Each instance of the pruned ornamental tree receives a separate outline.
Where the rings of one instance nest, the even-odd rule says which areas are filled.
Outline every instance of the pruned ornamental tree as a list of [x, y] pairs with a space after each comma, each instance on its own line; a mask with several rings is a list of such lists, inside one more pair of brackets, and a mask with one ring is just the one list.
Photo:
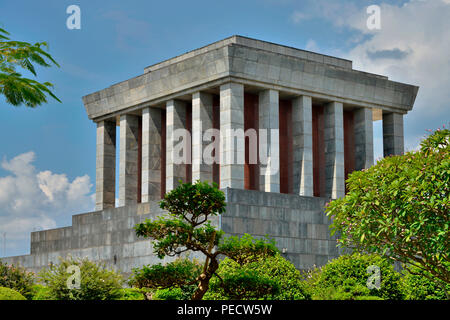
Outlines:
[[444, 283], [450, 283], [450, 262], [449, 258], [450, 248], [449, 218], [450, 208], [450, 129], [440, 129], [431, 134], [421, 142], [420, 150], [408, 152], [403, 155], [386, 157], [370, 168], [352, 173], [347, 181], [349, 191], [344, 198], [332, 201], [327, 207], [327, 215], [332, 218], [332, 233], [339, 232], [341, 245], [361, 251], [379, 253], [403, 263], [407, 270], [414, 266], [424, 271], [424, 275]]
[[5, 30], [0, 28], [0, 94], [5, 96], [6, 102], [14, 106], [18, 106], [24, 104], [28, 107], [35, 107], [47, 102], [47, 94], [59, 102], [62, 102], [52, 93], [53, 84], [49, 82], [41, 83], [35, 80], [24, 77], [16, 69], [21, 68], [29, 72], [35, 76], [37, 75], [34, 64], [49, 68], [52, 64], [59, 67], [58, 63], [54, 60], [50, 54], [44, 50], [48, 48], [47, 42], [39, 42], [32, 44], [27, 42], [10, 40], [9, 33]]
[[[196, 283], [197, 287], [191, 298], [195, 300], [200, 300], [208, 290], [210, 279], [215, 275], [219, 265], [219, 255], [224, 255], [236, 261], [247, 261], [265, 255], [274, 255], [277, 251], [273, 242], [266, 239], [237, 242], [233, 239], [221, 241], [224, 233], [217, 229], [210, 223], [209, 218], [225, 213], [225, 197], [215, 184], [211, 185], [206, 182], [197, 181], [196, 183], [181, 183], [179, 187], [167, 193], [160, 203], [160, 207], [168, 211], [168, 215], [162, 216], [153, 221], [147, 220], [135, 226], [136, 234], [141, 237], [145, 237], [155, 240], [153, 244], [154, 252], [161, 259], [167, 256], [175, 257], [185, 252], [195, 252], [203, 254], [205, 258], [200, 274], [193, 279], [183, 277], [186, 265], [180, 264], [176, 265], [172, 264], [158, 267], [159, 272], [153, 267], [149, 268], [147, 286], [153, 288], [168, 288], [172, 286], [185, 286]], [[177, 275], [169, 278], [165, 276], [169, 270], [164, 271], [163, 268], [169, 268], [177, 271]]]

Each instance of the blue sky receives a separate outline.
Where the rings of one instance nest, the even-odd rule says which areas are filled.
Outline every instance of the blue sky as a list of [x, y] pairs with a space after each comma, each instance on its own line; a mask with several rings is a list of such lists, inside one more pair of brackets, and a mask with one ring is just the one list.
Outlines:
[[[354, 60], [354, 68], [386, 75], [395, 80], [421, 86], [414, 110], [405, 117], [405, 140], [407, 149], [415, 148], [427, 129], [433, 129], [449, 123], [450, 45], [450, 0], [340, 1], [335, 0], [277, 1], [268, 0], [244, 1], [125, 1], [2, 0], [0, 4], [0, 26], [9, 31], [12, 39], [31, 42], [48, 41], [51, 55], [60, 63], [61, 68], [38, 69], [38, 80], [54, 82], [56, 95], [62, 100], [61, 104], [51, 100], [48, 104], [35, 109], [9, 106], [0, 96], [0, 256], [27, 254], [29, 250], [29, 231], [70, 225], [72, 214], [92, 210], [95, 187], [95, 124], [87, 116], [80, 97], [142, 73], [144, 67], [232, 35], [237, 34]], [[375, 3], [381, 7], [381, 30], [369, 31], [365, 25], [367, 18], [366, 7]], [[66, 8], [74, 3], [81, 8], [81, 30], [69, 30], [66, 26]], [[375, 154], [381, 154], [380, 133], [380, 122], [375, 122]], [[5, 231], [7, 242], [3, 251], [3, 235]]]

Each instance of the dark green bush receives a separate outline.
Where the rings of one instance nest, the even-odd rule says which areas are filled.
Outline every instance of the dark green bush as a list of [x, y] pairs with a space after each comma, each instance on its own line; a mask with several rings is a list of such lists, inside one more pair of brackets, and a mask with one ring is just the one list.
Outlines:
[[444, 300], [448, 299], [445, 291], [450, 292], [450, 284], [444, 284], [441, 282], [436, 282], [440, 279], [431, 280], [424, 275], [424, 271], [416, 267], [410, 267], [411, 272], [407, 271], [404, 271], [404, 276], [402, 280], [403, 287], [405, 295], [405, 299], [410, 300]]
[[26, 298], [18, 292], [12, 289], [4, 287], [0, 287], [0, 300], [26, 300]]
[[202, 271], [202, 265], [196, 260], [183, 259], [179, 258], [165, 265], [159, 264], [144, 266], [141, 268], [134, 268], [132, 276], [128, 282], [130, 286], [138, 288], [144, 291], [148, 292], [147, 297], [152, 299], [163, 300], [186, 300], [191, 298], [197, 287], [197, 278]]
[[240, 265], [240, 264], [228, 258], [224, 259], [220, 264], [218, 271], [218, 275], [222, 278], [222, 282], [217, 276], [212, 278], [210, 289], [203, 299], [221, 300], [241, 298], [244, 299], [264, 299], [287, 300], [295, 300], [308, 299], [309, 295], [305, 291], [300, 272], [296, 269], [296, 267], [278, 253], [272, 256], [268, 256], [252, 259], [252, 262]]
[[35, 277], [34, 273], [26, 271], [25, 268], [19, 267], [20, 266], [8, 265], [0, 261], [0, 287], [4, 287], [12, 289], [18, 292], [26, 298], [28, 299], [32, 299], [32, 287], [35, 281]]
[[51, 290], [47, 287], [39, 284], [37, 284], [32, 287], [32, 291], [33, 297], [32, 295], [32, 300], [53, 300], [53, 298], [51, 294]]
[[[70, 257], [66, 259], [60, 258], [60, 263], [49, 267], [41, 271], [40, 275], [42, 282], [46, 285], [49, 290], [49, 298], [57, 300], [114, 300], [120, 298], [123, 280], [121, 275], [111, 270], [106, 269], [103, 265], [99, 265], [87, 259], [76, 260]], [[67, 283], [71, 274], [67, 273], [67, 268], [72, 265], [78, 266], [80, 269], [81, 280], [79, 289], [75, 288], [69, 288]]]
[[190, 290], [185, 290], [189, 288], [172, 287], [171, 288], [159, 289], [155, 291], [152, 295], [152, 300], [189, 300], [191, 297], [195, 289], [195, 287]]
[[124, 288], [120, 290], [120, 297], [116, 300], [144, 300], [144, 294], [140, 290], [132, 288]]
[[[310, 270], [306, 276], [306, 280], [307, 290], [313, 299], [322, 300], [352, 300], [367, 299], [370, 297], [378, 297], [384, 299], [402, 299], [401, 275], [395, 271], [392, 264], [384, 258], [375, 254], [364, 255], [357, 253], [349, 255], [343, 255], [336, 259], [330, 261], [322, 267]], [[381, 275], [380, 288], [368, 289], [367, 282], [370, 276], [367, 272], [367, 268], [372, 265], [379, 266]]]

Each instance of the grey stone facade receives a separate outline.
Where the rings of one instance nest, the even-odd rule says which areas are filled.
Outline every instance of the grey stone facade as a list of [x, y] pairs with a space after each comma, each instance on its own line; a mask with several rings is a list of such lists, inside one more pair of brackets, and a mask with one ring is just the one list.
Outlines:
[[[75, 258], [86, 258], [103, 263], [108, 267], [122, 272], [127, 275], [135, 268], [143, 265], [168, 262], [170, 258], [161, 261], [153, 253], [151, 241], [136, 237], [133, 227], [146, 219], [153, 219], [165, 213], [159, 206], [157, 201], [148, 202], [72, 216], [72, 226], [56, 229], [33, 232], [31, 236], [31, 255], [2, 258], [3, 262], [22, 265], [36, 272], [52, 263], [58, 263], [58, 257], [70, 255]], [[257, 237], [269, 236], [274, 239], [285, 257], [291, 261], [298, 269], [307, 269], [315, 265], [321, 265], [338, 256], [335, 237], [329, 237], [329, 222], [323, 210], [326, 199], [320, 198], [228, 188], [224, 189], [227, 206], [226, 212], [220, 217], [213, 217], [212, 223], [222, 229], [226, 236], [249, 233]]]

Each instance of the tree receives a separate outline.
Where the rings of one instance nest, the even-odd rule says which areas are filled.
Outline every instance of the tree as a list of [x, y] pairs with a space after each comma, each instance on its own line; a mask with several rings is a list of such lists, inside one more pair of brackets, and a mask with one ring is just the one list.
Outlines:
[[47, 102], [47, 94], [59, 102], [62, 102], [52, 93], [53, 84], [49, 82], [41, 83], [35, 80], [23, 77], [20, 73], [16, 71], [17, 66], [31, 72], [35, 77], [37, 74], [33, 63], [45, 67], [49, 67], [53, 64], [59, 67], [58, 63], [54, 60], [50, 54], [42, 48], [48, 49], [47, 42], [38, 42], [34, 44], [20, 41], [13, 41], [8, 37], [9, 33], [5, 30], [0, 28], [0, 93], [5, 96], [7, 103], [17, 106], [24, 104], [29, 107], [35, 107]]
[[339, 243], [343, 246], [362, 251], [378, 253], [403, 263], [405, 268], [412, 270], [411, 265], [426, 272], [422, 273], [444, 283], [450, 283], [450, 263], [449, 258], [450, 244], [449, 223], [450, 201], [450, 129], [440, 129], [431, 134], [421, 142], [420, 150], [408, 152], [403, 155], [386, 157], [370, 168], [362, 171], [353, 172], [347, 181], [349, 191], [344, 198], [332, 201], [326, 208], [327, 215], [332, 218], [332, 233], [339, 232], [340, 236]]
[[[201, 272], [193, 281], [197, 284], [197, 288], [192, 296], [192, 300], [200, 300], [208, 290], [210, 280], [219, 267], [219, 255], [224, 255], [236, 260], [251, 260], [262, 255], [272, 255], [278, 252], [273, 242], [266, 239], [247, 241], [236, 246], [233, 239], [226, 240], [221, 243], [223, 232], [213, 227], [208, 219], [212, 216], [216, 216], [224, 213], [226, 204], [224, 195], [215, 184], [210, 185], [206, 182], [198, 181], [194, 184], [188, 183], [180, 183], [179, 187], [167, 193], [160, 203], [160, 207], [168, 211], [168, 215], [160, 217], [153, 221], [147, 220], [135, 226], [137, 236], [146, 237], [156, 240], [153, 244], [154, 252], [161, 259], [167, 256], [177, 256], [188, 251], [201, 253], [206, 257]], [[153, 280], [152, 287], [170, 287], [165, 278], [161, 277], [158, 281]], [[171, 282], [174, 286], [179, 281], [175, 279]]]

